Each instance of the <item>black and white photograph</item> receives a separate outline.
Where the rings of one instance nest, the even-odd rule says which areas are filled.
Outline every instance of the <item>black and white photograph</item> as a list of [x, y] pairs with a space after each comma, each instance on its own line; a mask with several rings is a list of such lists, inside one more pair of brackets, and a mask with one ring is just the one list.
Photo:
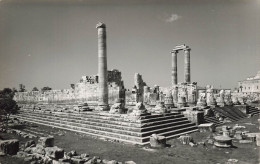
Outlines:
[[0, 164], [260, 164], [260, 12], [260, 0], [0, 0]]

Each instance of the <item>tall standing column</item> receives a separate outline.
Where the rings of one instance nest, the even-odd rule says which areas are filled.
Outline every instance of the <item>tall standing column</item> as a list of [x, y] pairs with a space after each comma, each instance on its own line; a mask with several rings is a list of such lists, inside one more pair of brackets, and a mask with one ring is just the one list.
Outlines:
[[190, 83], [191, 82], [190, 78], [191, 80], [190, 75], [190, 51], [191, 49], [189, 48], [185, 48], [187, 49], [184, 49], [185, 54], [184, 59], [184, 79], [186, 83]]
[[98, 72], [99, 80], [98, 78], [99, 84], [99, 96], [98, 103], [99, 109], [103, 110], [107, 110], [109, 109], [108, 102], [108, 89], [107, 78], [108, 80], [107, 73], [107, 64], [106, 39], [106, 25], [103, 23], [99, 22], [96, 26], [96, 27], [98, 30]]
[[175, 85], [177, 85], [177, 55], [178, 51], [174, 51], [170, 52], [172, 53], [172, 83], [173, 87]]

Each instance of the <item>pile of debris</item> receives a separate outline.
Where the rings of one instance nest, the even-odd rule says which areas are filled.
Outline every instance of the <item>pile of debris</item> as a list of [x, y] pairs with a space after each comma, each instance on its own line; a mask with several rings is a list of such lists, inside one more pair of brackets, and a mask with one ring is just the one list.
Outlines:
[[[66, 164], [122, 164], [122, 162], [114, 161], [116, 160], [111, 160], [101, 159], [101, 158], [97, 156], [91, 157], [87, 153], [81, 154], [79, 154], [75, 151], [71, 151], [66, 153], [63, 149], [56, 146], [54, 146], [54, 138], [53, 136], [50, 136], [46, 137], [40, 137], [37, 144], [32, 140], [28, 141], [24, 144], [19, 147], [19, 142], [17, 139], [9, 140], [1, 140], [0, 143], [1, 156], [6, 155], [14, 155], [19, 158], [23, 158], [25, 162], [30, 162], [31, 164], [35, 164], [39, 163], [44, 164], [57, 164], [61, 163]], [[135, 162], [131, 161], [126, 161], [123, 163], [128, 164], [135, 164]]]

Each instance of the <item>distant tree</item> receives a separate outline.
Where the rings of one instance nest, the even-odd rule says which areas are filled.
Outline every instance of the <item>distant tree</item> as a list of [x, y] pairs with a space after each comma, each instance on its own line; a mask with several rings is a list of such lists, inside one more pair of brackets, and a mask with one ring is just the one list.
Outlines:
[[44, 87], [40, 90], [43, 92], [48, 91], [53, 89], [47, 86], [45, 87]]
[[16, 113], [18, 111], [18, 107], [16, 103], [13, 99], [13, 97], [15, 93], [12, 89], [8, 88], [4, 88], [3, 90], [0, 90], [0, 121], [2, 128], [7, 129], [8, 125], [8, 122], [10, 115]]
[[20, 84], [19, 85], [19, 92], [25, 92], [26, 91], [25, 86], [26, 85]]
[[39, 91], [37, 87], [35, 87], [31, 90], [34, 91]]

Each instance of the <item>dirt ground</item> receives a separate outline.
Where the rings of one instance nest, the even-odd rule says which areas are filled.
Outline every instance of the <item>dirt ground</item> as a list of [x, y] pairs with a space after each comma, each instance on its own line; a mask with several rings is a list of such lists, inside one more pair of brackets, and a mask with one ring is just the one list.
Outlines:
[[[77, 133], [57, 129], [44, 126], [40, 126], [33, 124], [29, 124], [21, 129], [33, 131], [40, 136], [49, 135], [53, 135], [55, 138], [55, 145], [67, 151], [75, 150], [79, 153], [87, 153], [91, 156], [98, 156], [102, 159], [114, 160], [122, 162], [132, 160], [139, 164], [191, 164], [195, 163], [204, 164], [225, 164], [230, 159], [236, 159], [238, 160], [237, 164], [255, 164], [259, 163], [259, 147], [257, 147], [255, 142], [251, 143], [243, 144], [233, 139], [234, 148], [217, 148], [206, 142], [206, 146], [200, 145], [196, 147], [192, 147], [188, 145], [182, 145], [178, 139], [173, 139], [166, 141], [170, 146], [163, 149], [151, 149], [149, 146], [143, 147], [135, 145], [131, 145], [98, 139]], [[252, 116], [254, 117], [241, 120], [237, 122], [229, 123], [225, 125], [232, 126], [238, 124], [247, 128], [243, 131], [255, 132], [259, 132], [258, 120], [259, 116]], [[8, 156], [4, 157], [0, 157], [0, 163], [5, 164], [27, 163], [19, 159]], [[210, 134], [209, 132], [205, 133], [196, 132], [191, 134], [195, 142], [205, 141]], [[29, 139], [25, 139], [13, 134], [0, 134], [4, 139], [13, 138], [18, 138], [22, 144]]]

